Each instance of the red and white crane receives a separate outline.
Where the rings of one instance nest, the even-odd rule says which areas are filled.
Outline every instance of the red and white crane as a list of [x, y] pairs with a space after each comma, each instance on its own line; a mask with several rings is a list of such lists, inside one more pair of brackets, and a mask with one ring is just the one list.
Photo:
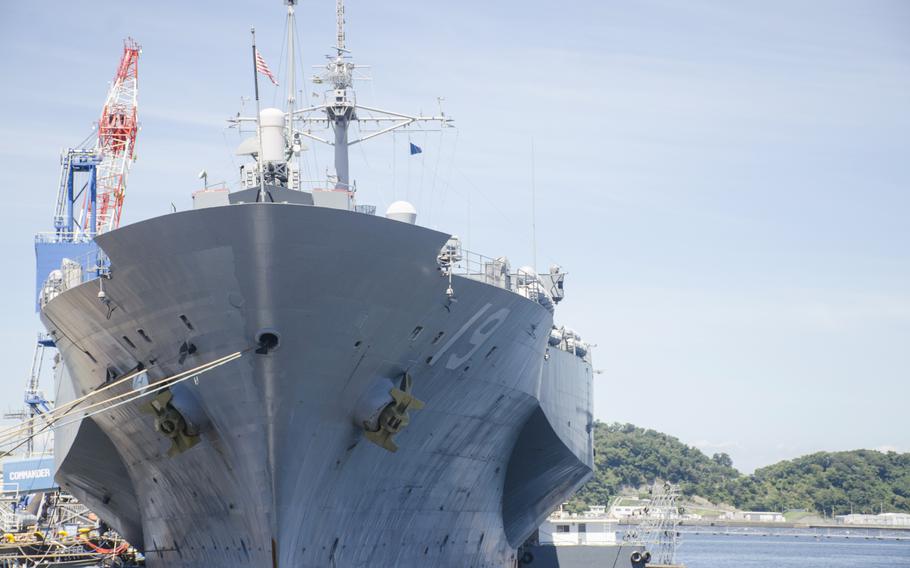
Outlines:
[[97, 189], [95, 234], [100, 234], [117, 228], [120, 222], [128, 175], [134, 156], [138, 129], [138, 61], [141, 49], [135, 40], [129, 38], [125, 41], [121, 59], [102, 111], [98, 127], [97, 149], [101, 156], [101, 162], [97, 167]]
[[[54, 242], [88, 242], [97, 235], [116, 229], [120, 222], [128, 175], [135, 153], [135, 147], [138, 130], [138, 59], [142, 49], [131, 37], [124, 42], [122, 55], [98, 122], [97, 137], [94, 146], [88, 146], [88, 138], [79, 148], [71, 148], [64, 152], [54, 220], [55, 231]], [[88, 179], [81, 188], [73, 181], [77, 174]]]

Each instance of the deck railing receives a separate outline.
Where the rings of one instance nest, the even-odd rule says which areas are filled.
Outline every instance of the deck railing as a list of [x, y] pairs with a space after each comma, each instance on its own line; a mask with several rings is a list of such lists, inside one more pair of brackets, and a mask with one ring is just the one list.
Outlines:
[[512, 290], [512, 276], [508, 262], [504, 259], [494, 259], [459, 247], [453, 256], [452, 273], [463, 276], [505, 289]]
[[[556, 302], [563, 298], [562, 281], [564, 275], [558, 271], [545, 275], [538, 274], [531, 268], [522, 268], [512, 273], [508, 260], [504, 258], [492, 258], [464, 249], [459, 239], [452, 237], [441, 250], [438, 256], [438, 263], [445, 276], [457, 275], [507, 290], [538, 303], [554, 314]], [[590, 363], [590, 346], [574, 333], [563, 328], [554, 328], [549, 339], [549, 346], [572, 353]], [[451, 283], [447, 293], [452, 298], [457, 296], [457, 283]]]
[[93, 241], [94, 235], [83, 232], [43, 232], [35, 234], [35, 242], [43, 244], [48, 243], [87, 243]]
[[61, 293], [80, 284], [103, 277], [107, 277], [110, 273], [110, 263], [108, 257], [96, 246], [94, 249], [86, 253], [69, 257], [63, 257], [59, 267], [54, 269], [47, 275], [42, 288], [39, 292], [39, 303], [41, 307]]
[[517, 293], [532, 300], [537, 301], [539, 296], [544, 294], [538, 275], [529, 270], [520, 270], [513, 272], [507, 259], [488, 257], [462, 248], [459, 242], [449, 241], [440, 256], [444, 263], [446, 255], [450, 258], [452, 273]]

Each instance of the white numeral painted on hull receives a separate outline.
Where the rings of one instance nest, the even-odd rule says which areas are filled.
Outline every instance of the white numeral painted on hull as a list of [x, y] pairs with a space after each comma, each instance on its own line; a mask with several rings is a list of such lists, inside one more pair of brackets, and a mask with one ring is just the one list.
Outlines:
[[[507, 308], [502, 308], [489, 316], [479, 325], [475, 328], [468, 341], [469, 348], [467, 352], [462, 355], [454, 353], [450, 356], [446, 364], [447, 369], [455, 369], [470, 359], [473, 355], [499, 327], [504, 321], [510, 312]], [[492, 304], [488, 303], [475, 313], [443, 346], [432, 359], [430, 366], [435, 365], [458, 340], [491, 308]]]

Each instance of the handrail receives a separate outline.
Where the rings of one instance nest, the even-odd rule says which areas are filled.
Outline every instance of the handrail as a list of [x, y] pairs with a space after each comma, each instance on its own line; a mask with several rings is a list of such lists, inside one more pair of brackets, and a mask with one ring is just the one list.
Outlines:
[[[563, 281], [565, 275], [558, 266], [551, 268], [550, 274], [539, 274], [531, 267], [523, 267], [513, 272], [506, 257], [492, 258], [464, 249], [458, 237], [451, 237], [442, 248], [437, 258], [438, 265], [443, 275], [449, 278], [449, 286], [446, 292], [450, 299], [456, 298], [455, 284], [452, 283], [452, 276], [456, 275], [509, 291], [539, 304], [553, 314], [555, 310], [555, 305], [564, 298]], [[554, 328], [548, 341], [550, 346], [569, 352], [590, 362], [590, 345], [584, 342], [575, 333], [563, 328]]]
[[75, 232], [55, 232], [40, 232], [35, 235], [35, 242], [43, 244], [46, 243], [84, 243], [91, 242], [94, 238], [94, 234], [79, 231]]
[[60, 267], [52, 271], [47, 277], [39, 293], [39, 304], [42, 308], [51, 300], [63, 292], [86, 282], [109, 276], [110, 272], [110, 261], [100, 248], [94, 247], [92, 251], [70, 258], [63, 258]]
[[452, 273], [511, 291], [528, 298], [537, 301], [545, 293], [537, 274], [523, 268], [512, 272], [510, 262], [505, 257], [495, 258], [490, 257], [462, 248], [458, 242], [454, 249], [450, 249], [451, 267]]
[[348, 183], [341, 183], [336, 180], [328, 179], [300, 179], [300, 187], [302, 190], [305, 186], [310, 190], [321, 190], [325, 191], [344, 190], [351, 192], [357, 192], [356, 183], [346, 184]]

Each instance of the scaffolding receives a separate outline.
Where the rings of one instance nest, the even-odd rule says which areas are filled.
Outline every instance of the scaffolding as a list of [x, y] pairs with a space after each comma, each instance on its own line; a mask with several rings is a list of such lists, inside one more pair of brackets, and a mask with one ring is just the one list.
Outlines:
[[675, 565], [676, 550], [680, 544], [678, 527], [680, 522], [680, 517], [677, 503], [679, 495], [677, 487], [667, 482], [656, 482], [649, 488], [650, 502], [642, 511], [642, 520], [636, 528], [625, 535], [624, 540], [643, 545], [647, 551], [651, 553], [652, 563], [660, 565]]

